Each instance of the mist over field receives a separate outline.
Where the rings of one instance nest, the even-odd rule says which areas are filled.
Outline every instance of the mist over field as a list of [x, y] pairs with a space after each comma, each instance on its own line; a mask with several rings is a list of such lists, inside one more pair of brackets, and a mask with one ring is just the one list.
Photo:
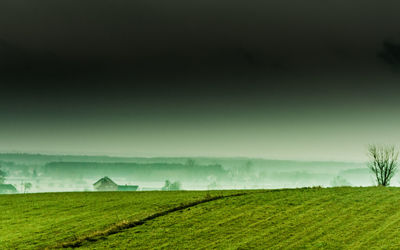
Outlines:
[[[96, 191], [93, 184], [105, 176], [110, 178], [119, 185], [139, 185], [138, 191], [146, 191], [163, 190], [166, 181], [179, 182], [179, 190], [209, 190], [232, 189], [266, 189], [289, 188], [320, 186], [326, 187], [345, 186], [370, 186], [375, 184], [371, 174], [364, 163], [345, 162], [299, 161], [274, 160], [243, 158], [136, 158], [97, 156], [47, 155], [13, 154], [0, 154], [0, 161], [1, 169], [7, 173], [6, 182], [14, 185], [20, 193], [35, 192], [88, 191]], [[392, 185], [396, 186], [400, 184], [397, 175]], [[24, 183], [32, 183], [31, 187], [26, 188]]]

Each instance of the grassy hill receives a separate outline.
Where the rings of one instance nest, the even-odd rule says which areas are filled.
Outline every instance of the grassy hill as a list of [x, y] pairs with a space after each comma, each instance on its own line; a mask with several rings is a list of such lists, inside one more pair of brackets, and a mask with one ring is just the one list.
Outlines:
[[57, 193], [16, 195], [0, 195], [0, 245], [5, 248], [50, 248], [61, 247], [104, 248], [118, 247], [147, 249], [154, 248], [250, 248], [329, 248], [333, 249], [344, 248], [364, 249], [373, 247], [380, 248], [400, 248], [400, 240], [397, 236], [400, 232], [400, 188], [353, 188], [311, 188], [282, 190], [236, 191], [159, 192]]

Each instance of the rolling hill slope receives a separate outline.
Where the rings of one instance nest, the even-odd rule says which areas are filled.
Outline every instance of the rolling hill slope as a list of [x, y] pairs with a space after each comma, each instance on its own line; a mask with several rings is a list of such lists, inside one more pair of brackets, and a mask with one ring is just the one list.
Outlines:
[[400, 238], [397, 237], [400, 232], [400, 188], [355, 188], [345, 187], [343, 188], [311, 188], [280, 190], [238, 191], [184, 192], [93, 193], [68, 193], [0, 196], [0, 204], [5, 212], [0, 214], [0, 242], [9, 248], [34, 248], [77, 247], [93, 249], [107, 249], [115, 247], [147, 249], [152, 248], [189, 248], [196, 249], [223, 248], [245, 249], [254, 248], [284, 248], [288, 249], [305, 248], [326, 248], [330, 249], [351, 248], [355, 249], [378, 248], [400, 248]]
[[26, 194], [8, 195], [0, 195], [0, 249], [43, 248], [56, 246], [60, 242], [69, 241], [98, 230], [103, 230], [122, 221], [134, 221], [187, 203], [204, 199], [206, 192], [178, 192], [93, 192], [59, 193]]

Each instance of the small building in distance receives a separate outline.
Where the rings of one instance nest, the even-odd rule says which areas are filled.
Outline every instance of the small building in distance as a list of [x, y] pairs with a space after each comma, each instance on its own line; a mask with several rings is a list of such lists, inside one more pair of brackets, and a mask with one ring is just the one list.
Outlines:
[[108, 177], [107, 176], [102, 178], [93, 184], [95, 190], [100, 191], [137, 191], [138, 187], [137, 185], [119, 185], [117, 184]]
[[11, 184], [0, 184], [0, 194], [12, 194], [17, 193], [17, 191], [15, 187]]
[[118, 185], [117, 191], [137, 191], [138, 187], [138, 185]]
[[118, 187], [118, 185], [108, 177], [107, 176], [102, 178], [93, 184], [95, 190], [100, 191], [116, 191]]

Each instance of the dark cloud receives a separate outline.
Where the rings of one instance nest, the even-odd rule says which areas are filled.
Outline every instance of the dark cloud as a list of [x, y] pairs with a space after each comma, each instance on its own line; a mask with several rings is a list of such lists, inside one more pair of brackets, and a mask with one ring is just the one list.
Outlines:
[[[302, 95], [304, 99], [322, 95], [350, 93], [355, 99], [358, 91], [373, 91], [373, 85], [363, 80], [383, 75], [391, 77], [390, 66], [384, 64], [382, 58], [394, 65], [398, 59], [396, 44], [382, 41], [400, 31], [397, 25], [400, 18], [396, 10], [399, 5], [396, 1], [381, 2], [376, 0], [349, 2], [344, 0], [323, 2], [311, 0], [306, 3], [295, 1], [213, 1], [209, 0], [191, 2], [178, 0], [168, 1], [155, 0], [151, 1], [90, 1], [79, 2], [42, 0], [40, 4], [25, 0], [7, 0], [0, 3], [0, 78], [6, 100], [44, 100], [48, 103], [65, 100], [76, 100], [76, 107], [85, 101], [109, 103], [120, 100], [129, 100], [133, 104], [147, 101], [154, 103], [170, 100], [191, 100], [195, 97], [198, 102], [209, 100], [219, 96], [223, 103], [236, 102], [240, 97], [244, 100], [290, 100]], [[398, 89], [393, 80], [380, 82], [389, 88]]]
[[378, 57], [384, 60], [387, 64], [391, 65], [393, 69], [398, 70], [400, 65], [400, 36], [396, 36], [398, 37], [392, 37], [388, 39], [385, 39], [382, 44], [382, 47], [378, 54]]
[[42, 0], [40, 4], [25, 0], [11, 1], [7, 0], [0, 3], [0, 36], [13, 45], [35, 54], [17, 60], [28, 61], [29, 67], [36, 65], [67, 67], [77, 67], [67, 71], [74, 71], [82, 68], [86, 71], [110, 69], [126, 69], [136, 75], [144, 72], [165, 74], [164, 70], [174, 75], [187, 73], [212, 75], [221, 72], [235, 72], [240, 69], [251, 70], [256, 69], [268, 73], [276, 68], [282, 68], [300, 71], [330, 71], [334, 68], [351, 71], [361, 67], [375, 68], [376, 61], [375, 54], [384, 38], [398, 32], [397, 22], [400, 21], [396, 10], [400, 6], [394, 1], [380, 2], [376, 0], [348, 2], [344, 1], [321, 1], [310, 0], [305, 3], [293, 1], [253, 1], [249, 3], [241, 0], [229, 1], [200, 1], [190, 2], [178, 0], [166, 1], [155, 0], [151, 1], [88, 1], [77, 3], [63, 0], [56, 3], [48, 0]]

